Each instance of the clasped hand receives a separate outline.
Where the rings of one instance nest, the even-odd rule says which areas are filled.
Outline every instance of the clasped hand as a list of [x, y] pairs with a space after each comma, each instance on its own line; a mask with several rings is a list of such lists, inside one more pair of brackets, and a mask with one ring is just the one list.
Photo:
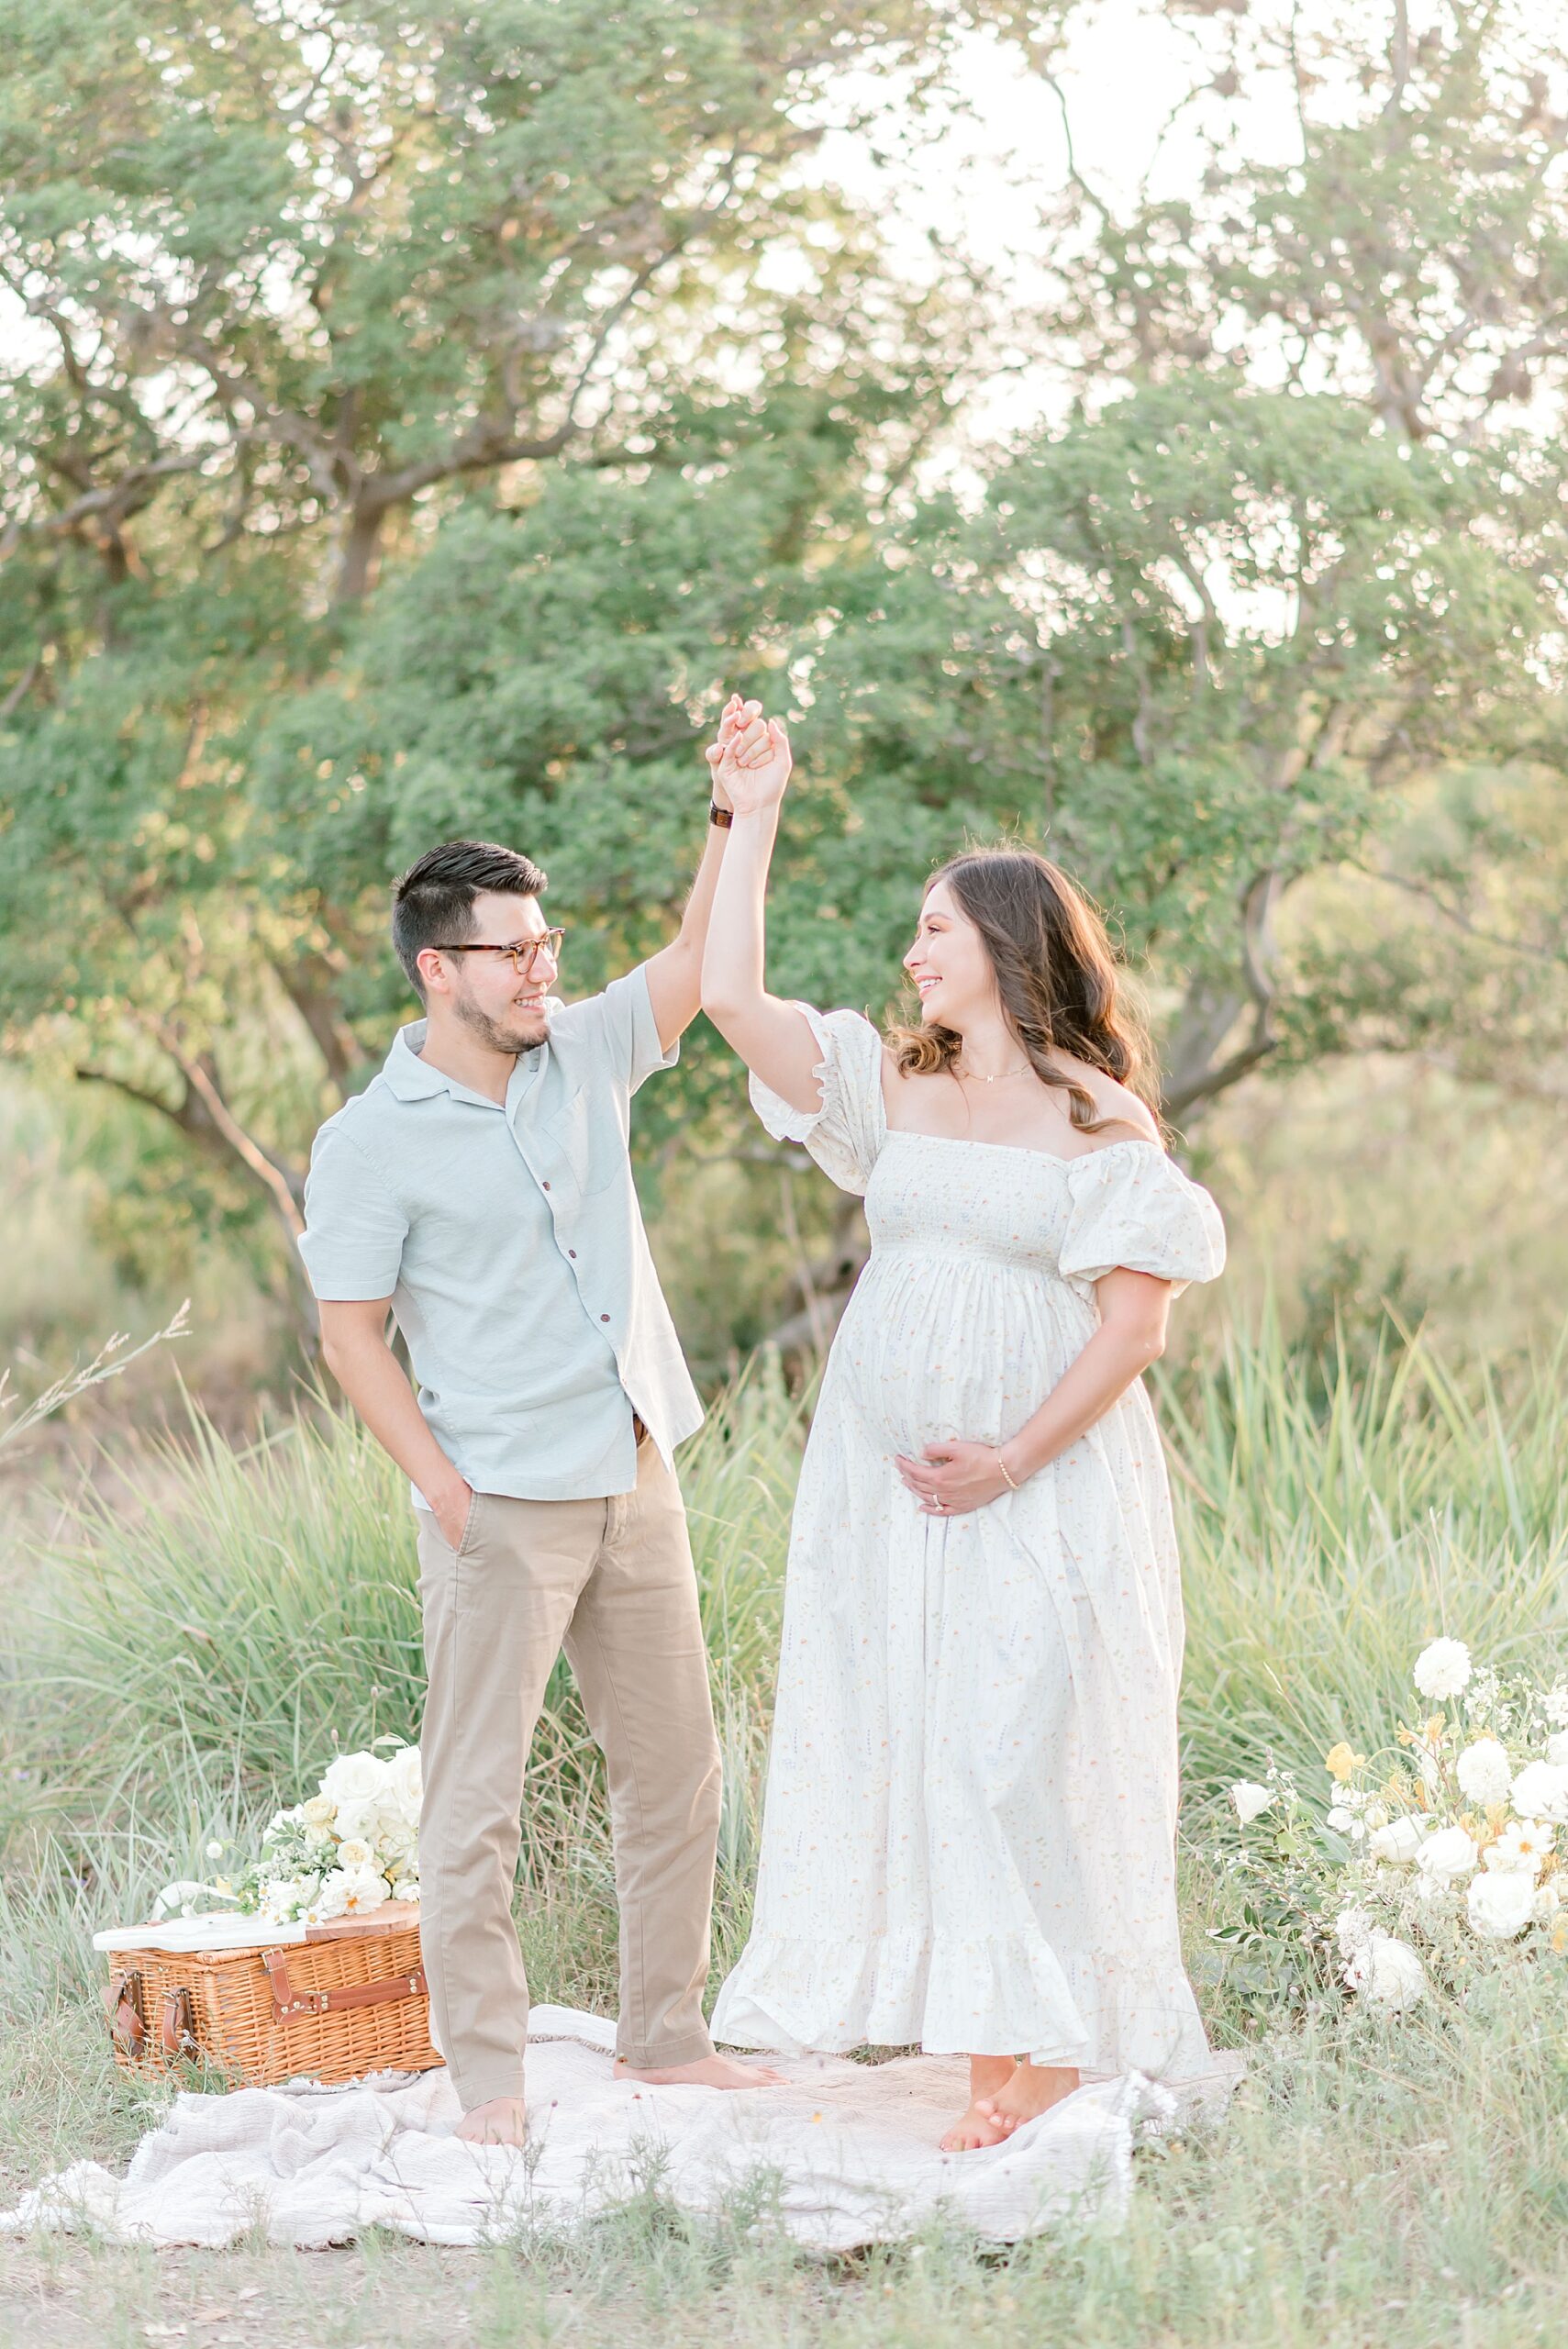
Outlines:
[[903, 1484], [921, 1503], [921, 1513], [938, 1516], [956, 1516], [986, 1506], [1010, 1488], [995, 1445], [957, 1439], [927, 1444], [918, 1459], [897, 1454], [895, 1461]]
[[765, 718], [760, 703], [732, 696], [722, 712], [715, 742], [706, 750], [715, 797], [741, 815], [751, 815], [777, 802], [782, 796], [791, 772], [792, 757], [785, 729], [780, 720]]

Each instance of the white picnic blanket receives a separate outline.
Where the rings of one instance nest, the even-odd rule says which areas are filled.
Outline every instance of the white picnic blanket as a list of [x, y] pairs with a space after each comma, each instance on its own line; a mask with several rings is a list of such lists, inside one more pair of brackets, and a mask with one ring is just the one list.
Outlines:
[[432, 2243], [467, 2246], [541, 2228], [566, 2229], [651, 2186], [688, 2212], [711, 2213], [761, 2182], [784, 2227], [804, 2247], [822, 2255], [909, 2234], [940, 2211], [989, 2242], [1011, 2242], [1071, 2217], [1119, 2220], [1129, 2194], [1135, 2130], [1174, 2127], [1201, 2109], [1222, 2113], [1240, 2067], [1219, 2057], [1214, 2073], [1173, 2091], [1134, 2077], [1090, 2084], [995, 2148], [944, 2155], [937, 2141], [968, 2099], [963, 2059], [914, 2056], [871, 2067], [839, 2058], [770, 2058], [788, 2085], [742, 2091], [641, 2086], [613, 2076], [614, 2024], [575, 2010], [541, 2005], [530, 2016], [528, 2148], [477, 2147], [452, 2135], [460, 2107], [446, 2071], [383, 2075], [339, 2088], [307, 2083], [216, 2096], [179, 2093], [162, 2124], [140, 2143], [124, 2179], [88, 2161], [48, 2177], [0, 2220], [0, 2233], [93, 2230], [117, 2241], [223, 2247], [256, 2227], [274, 2244], [315, 2248], [347, 2243], [374, 2225]]

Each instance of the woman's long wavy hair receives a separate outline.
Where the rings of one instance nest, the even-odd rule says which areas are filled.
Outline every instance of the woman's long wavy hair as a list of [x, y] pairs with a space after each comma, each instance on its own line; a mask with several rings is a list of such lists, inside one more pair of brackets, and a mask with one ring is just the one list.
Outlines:
[[[979, 931], [993, 967], [1006, 1020], [1042, 1082], [1067, 1093], [1070, 1122], [1084, 1133], [1126, 1121], [1101, 1117], [1092, 1093], [1052, 1057], [1060, 1051], [1105, 1072], [1156, 1108], [1151, 1052], [1141, 1023], [1129, 1009], [1103, 919], [1091, 903], [1051, 861], [1030, 848], [1006, 847], [967, 851], [940, 868], [927, 886], [945, 882], [957, 904]], [[902, 1074], [934, 1074], [951, 1069], [963, 1045], [961, 1034], [940, 1026], [893, 1021], [887, 1035]]]

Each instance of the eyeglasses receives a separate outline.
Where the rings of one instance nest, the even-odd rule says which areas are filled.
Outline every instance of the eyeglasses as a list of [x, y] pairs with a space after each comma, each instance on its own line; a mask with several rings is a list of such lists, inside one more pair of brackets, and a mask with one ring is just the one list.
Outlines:
[[482, 953], [509, 957], [518, 976], [531, 973], [539, 952], [547, 952], [554, 963], [560, 963], [565, 932], [562, 927], [555, 927], [534, 938], [505, 944], [459, 943], [439, 945], [434, 950], [444, 953], [471, 954]]

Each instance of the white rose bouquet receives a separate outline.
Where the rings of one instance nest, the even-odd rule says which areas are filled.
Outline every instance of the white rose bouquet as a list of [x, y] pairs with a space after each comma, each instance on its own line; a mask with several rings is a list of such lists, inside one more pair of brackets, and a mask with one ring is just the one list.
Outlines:
[[1365, 1755], [1341, 1741], [1324, 1757], [1330, 1790], [1320, 1810], [1303, 1797], [1291, 1774], [1271, 1765], [1263, 1781], [1240, 1781], [1230, 1792], [1242, 1839], [1225, 1865], [1241, 1894], [1240, 1915], [1210, 1936], [1229, 1950], [1240, 1987], [1297, 2000], [1332, 1991], [1387, 2014], [1406, 2013], [1434, 1990], [1458, 1997], [1485, 1974], [1568, 1948], [1568, 1682], [1545, 1687], [1475, 1664], [1462, 1642], [1442, 1637], [1422, 1650], [1411, 1675], [1418, 1693], [1440, 1709], [1398, 1729], [1396, 1746]]
[[[418, 1748], [387, 1738], [394, 1750], [385, 1756], [370, 1750], [338, 1756], [327, 1769], [315, 1794], [273, 1816], [262, 1835], [262, 1852], [232, 1880], [220, 1877], [208, 1884], [183, 1882], [169, 1885], [160, 1896], [155, 1913], [194, 1915], [207, 1898], [229, 1903], [240, 1913], [255, 1914], [264, 1924], [317, 1923], [377, 1908], [389, 1899], [419, 1899], [417, 1834], [422, 1795]], [[220, 1857], [222, 1845], [208, 1844], [208, 1857]]]

